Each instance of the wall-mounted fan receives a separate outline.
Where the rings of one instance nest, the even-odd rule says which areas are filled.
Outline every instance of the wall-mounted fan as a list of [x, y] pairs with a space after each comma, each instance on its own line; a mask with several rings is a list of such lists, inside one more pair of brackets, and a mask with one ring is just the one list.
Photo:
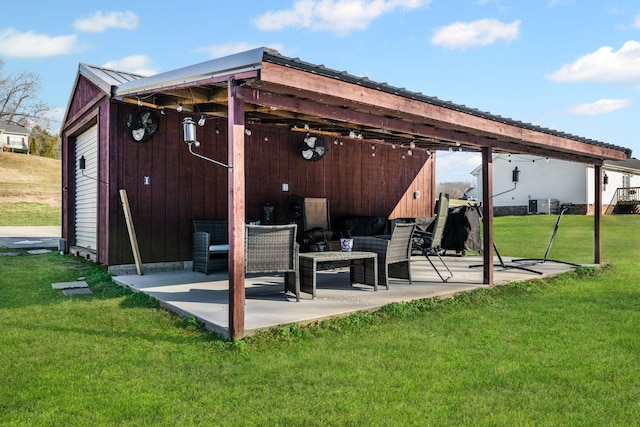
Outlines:
[[304, 140], [300, 143], [299, 148], [300, 153], [303, 158], [308, 161], [317, 161], [321, 159], [327, 152], [327, 146], [323, 138], [308, 135]]
[[291, 195], [285, 199], [284, 204], [284, 211], [286, 216], [290, 219], [292, 223], [297, 221], [302, 217], [304, 208], [304, 197], [297, 195]]
[[158, 118], [156, 113], [152, 109], [146, 108], [141, 108], [136, 110], [129, 116], [129, 120], [127, 124], [131, 138], [138, 143], [142, 143], [148, 141], [158, 129]]

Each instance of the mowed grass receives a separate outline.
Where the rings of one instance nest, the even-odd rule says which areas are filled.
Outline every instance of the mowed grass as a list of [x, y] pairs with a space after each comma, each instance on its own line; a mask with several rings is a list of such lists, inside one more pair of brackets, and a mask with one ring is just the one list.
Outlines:
[[0, 214], [0, 226], [61, 225], [61, 202], [62, 198], [61, 177], [61, 161], [53, 159], [29, 155], [5, 152], [0, 152]]
[[[21, 426], [46, 425], [84, 426], [141, 425], [420, 425], [512, 426], [517, 425], [640, 425], [640, 258], [640, 216], [606, 216], [603, 227], [603, 258], [613, 265], [602, 270], [583, 269], [548, 281], [536, 280], [467, 293], [450, 300], [426, 300], [405, 304], [392, 304], [373, 314], [363, 313], [305, 328], [284, 327], [232, 344], [202, 330], [194, 319], [182, 319], [159, 308], [154, 300], [112, 285], [109, 276], [95, 265], [57, 253], [0, 257], [0, 378], [0, 424]], [[503, 255], [542, 257], [556, 221], [556, 216], [495, 217], [496, 244]], [[593, 217], [564, 216], [550, 258], [587, 262], [592, 261]], [[85, 276], [94, 294], [69, 297], [51, 289], [51, 282], [74, 280]]]

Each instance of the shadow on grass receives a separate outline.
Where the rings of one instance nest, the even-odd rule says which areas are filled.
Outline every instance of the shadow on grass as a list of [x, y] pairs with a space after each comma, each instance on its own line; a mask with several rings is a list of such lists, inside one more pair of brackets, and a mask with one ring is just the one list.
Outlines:
[[[226, 341], [216, 333], [207, 331], [202, 323], [193, 318], [182, 318], [171, 312], [162, 308], [157, 300], [141, 292], [136, 292], [116, 284], [104, 267], [80, 258], [53, 253], [32, 255], [23, 250], [19, 250], [19, 255], [0, 257], [0, 308], [17, 310], [31, 306], [45, 307], [55, 305], [71, 300], [76, 300], [86, 302], [115, 299], [120, 300], [118, 306], [123, 309], [140, 309], [155, 310], [166, 313], [172, 326], [193, 333], [180, 337], [172, 337], [166, 334], [138, 334], [136, 337], [151, 340], [168, 339], [176, 342], [203, 341]], [[40, 324], [36, 318], [29, 320], [28, 325], [22, 324], [5, 319], [3, 325], [19, 328], [29, 329], [34, 327], [58, 332], [83, 333], [112, 337], [121, 336], [121, 333], [88, 326], [60, 327], [49, 324]], [[64, 295], [61, 291], [52, 289], [51, 283], [85, 280], [93, 293], [87, 294]]]

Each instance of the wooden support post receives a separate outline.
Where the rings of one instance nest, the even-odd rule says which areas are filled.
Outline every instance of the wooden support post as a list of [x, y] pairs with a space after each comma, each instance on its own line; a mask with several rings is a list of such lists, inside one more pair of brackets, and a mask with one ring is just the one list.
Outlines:
[[139, 248], [133, 222], [131, 217], [130, 208], [126, 191], [127, 190], [121, 189], [119, 191], [123, 207], [124, 214], [130, 240], [134, 257], [134, 259], [138, 275], [143, 275], [143, 271]]
[[594, 190], [595, 194], [594, 195], [594, 264], [601, 264], [602, 261], [601, 256], [601, 232], [602, 210], [602, 202], [603, 180], [602, 166], [597, 163], [594, 167], [594, 183], [595, 181]]
[[482, 160], [483, 216], [483, 284], [493, 285], [494, 277], [494, 266], [493, 259], [494, 255], [493, 244], [493, 194], [492, 171], [492, 152], [491, 147], [482, 147]]
[[228, 80], [228, 163], [232, 166], [229, 170], [228, 189], [228, 212], [229, 254], [228, 258], [229, 286], [229, 337], [233, 342], [244, 337], [245, 301], [244, 249], [245, 245], [244, 238], [245, 204], [245, 178], [244, 157], [245, 135], [244, 102], [236, 97], [236, 82], [232, 79]]

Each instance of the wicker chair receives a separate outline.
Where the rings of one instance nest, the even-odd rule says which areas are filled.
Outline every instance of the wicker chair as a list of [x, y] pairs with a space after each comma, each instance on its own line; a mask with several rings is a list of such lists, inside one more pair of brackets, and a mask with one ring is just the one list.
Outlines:
[[[412, 238], [415, 227], [415, 223], [396, 223], [390, 236], [353, 236], [354, 242], [353, 251], [365, 251], [376, 252], [378, 255], [378, 281], [379, 285], [384, 285], [388, 290], [388, 278], [395, 278], [408, 279], [410, 284], [412, 283], [410, 263], [411, 259], [411, 246]], [[356, 281], [362, 281], [364, 277], [357, 277], [362, 273], [357, 270], [354, 273]]]
[[299, 255], [299, 245], [296, 241], [297, 227], [296, 223], [286, 225], [245, 225], [245, 273], [285, 273], [285, 292], [289, 291], [295, 294], [297, 301], [300, 301]]
[[207, 274], [215, 269], [224, 270], [227, 264], [228, 244], [228, 224], [226, 220], [193, 220], [194, 233], [193, 236], [193, 270]]

